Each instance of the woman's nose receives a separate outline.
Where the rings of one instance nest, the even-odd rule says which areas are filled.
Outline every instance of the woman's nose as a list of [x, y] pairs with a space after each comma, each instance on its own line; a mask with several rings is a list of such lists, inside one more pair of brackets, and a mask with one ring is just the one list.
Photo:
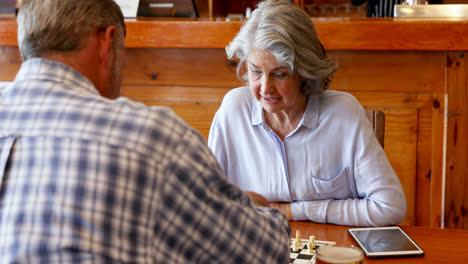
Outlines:
[[274, 91], [272, 83], [269, 77], [265, 75], [262, 76], [261, 86], [261, 90], [263, 95], [266, 95], [272, 93], [273, 89]]

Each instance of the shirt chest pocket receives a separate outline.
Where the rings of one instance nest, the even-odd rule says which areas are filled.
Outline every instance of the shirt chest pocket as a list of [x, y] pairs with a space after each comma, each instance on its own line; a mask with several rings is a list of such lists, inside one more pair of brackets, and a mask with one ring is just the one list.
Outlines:
[[330, 177], [331, 180], [311, 176], [308, 178], [307, 185], [306, 200], [331, 199], [345, 199], [353, 197], [353, 192], [351, 191], [355, 183], [350, 182], [350, 178], [348, 174], [348, 168], [345, 167], [338, 175], [334, 177]]

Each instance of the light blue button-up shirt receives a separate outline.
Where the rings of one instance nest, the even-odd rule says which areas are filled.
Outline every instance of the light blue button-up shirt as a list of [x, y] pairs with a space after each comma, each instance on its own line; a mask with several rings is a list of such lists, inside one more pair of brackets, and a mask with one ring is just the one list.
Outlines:
[[244, 87], [232, 90], [225, 97], [220, 108], [215, 115], [211, 128], [208, 143], [229, 180], [238, 185], [244, 190], [257, 192], [272, 202], [291, 202], [292, 215], [295, 220], [310, 220], [316, 222], [358, 226], [392, 225], [400, 223], [406, 214], [406, 199], [399, 180], [377, 140], [364, 110], [357, 100], [349, 94], [330, 90], [319, 96], [309, 96], [306, 109], [299, 126], [282, 140], [276, 134], [265, 122], [262, 106], [252, 95], [249, 89]]

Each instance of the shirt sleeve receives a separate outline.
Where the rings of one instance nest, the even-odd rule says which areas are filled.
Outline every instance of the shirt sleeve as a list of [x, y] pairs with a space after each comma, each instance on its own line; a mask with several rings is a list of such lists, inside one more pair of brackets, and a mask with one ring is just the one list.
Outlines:
[[208, 139], [208, 146], [217, 160], [225, 176], [227, 172], [226, 168], [227, 164], [227, 162], [226, 156], [227, 150], [224, 143], [224, 137], [219, 124], [218, 111], [215, 115], [210, 128]]
[[289, 259], [290, 229], [289, 223], [284, 215], [275, 209], [256, 207], [248, 196], [241, 191], [238, 187], [228, 182], [202, 137], [189, 128], [176, 149], [176, 158], [169, 166], [163, 193], [164, 213], [160, 216], [172, 224], [171, 229], [163, 228], [171, 239], [160, 239], [169, 243], [172, 248], [177, 248], [179, 253], [185, 257], [187, 262], [208, 263], [287, 263]]
[[368, 120], [363, 111], [357, 122], [357, 133], [349, 133], [357, 136], [353, 139], [354, 149], [354, 170], [352, 170], [357, 192], [357, 198], [352, 198], [340, 200], [326, 200], [293, 202], [291, 206], [292, 213], [294, 220], [310, 220], [315, 222], [357, 226], [382, 226], [398, 224], [405, 218], [407, 206], [405, 195], [399, 180], [395, 172], [391, 166], [382, 148], [375, 137]]

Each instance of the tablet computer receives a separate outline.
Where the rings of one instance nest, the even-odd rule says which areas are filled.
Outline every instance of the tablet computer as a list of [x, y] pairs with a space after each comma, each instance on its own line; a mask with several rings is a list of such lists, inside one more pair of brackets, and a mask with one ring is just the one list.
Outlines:
[[368, 258], [398, 257], [419, 256], [423, 256], [424, 252], [400, 227], [396, 226], [390, 227], [382, 227], [360, 228], [351, 228], [347, 230], [353, 238], [363, 250]]

